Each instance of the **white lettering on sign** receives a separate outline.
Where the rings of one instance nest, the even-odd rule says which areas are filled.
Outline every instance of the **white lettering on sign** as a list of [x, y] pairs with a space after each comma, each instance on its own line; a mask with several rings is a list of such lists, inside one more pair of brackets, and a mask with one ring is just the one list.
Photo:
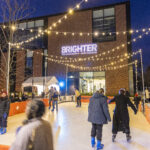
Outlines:
[[96, 54], [97, 52], [97, 44], [83, 44], [85, 45], [80, 45], [66, 46], [62, 46], [61, 50], [61, 54], [64, 55], [71, 55], [86, 54]]

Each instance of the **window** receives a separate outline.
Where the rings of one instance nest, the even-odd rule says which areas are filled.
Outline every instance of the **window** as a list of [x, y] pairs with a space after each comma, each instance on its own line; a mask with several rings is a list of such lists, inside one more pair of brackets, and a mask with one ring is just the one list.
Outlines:
[[34, 21], [30, 21], [29, 23], [28, 21], [28, 28], [34, 28]]
[[26, 56], [26, 64], [25, 73], [25, 77], [29, 77], [32, 76], [33, 68], [33, 52], [31, 51], [27, 51]]
[[90, 93], [94, 93], [95, 92], [101, 88], [104, 88], [105, 90], [105, 72], [80, 72], [80, 79], [79, 77], [80, 81], [79, 80], [80, 84], [80, 92], [84, 94]]
[[115, 15], [115, 9], [113, 8], [105, 8], [107, 9], [94, 10], [93, 13], [93, 33], [98, 32], [99, 33], [98, 36], [96, 36], [93, 34], [93, 42], [99, 42], [110, 41], [114, 41], [116, 38], [116, 33], [115, 35], [116, 30]]
[[35, 27], [43, 27], [44, 25], [44, 20], [36, 20], [35, 23]]
[[19, 25], [19, 29], [26, 29], [26, 23], [20, 23]]
[[47, 67], [48, 61], [47, 57], [48, 53], [47, 49], [44, 49], [43, 62], [43, 76], [46, 76], [47, 74]]

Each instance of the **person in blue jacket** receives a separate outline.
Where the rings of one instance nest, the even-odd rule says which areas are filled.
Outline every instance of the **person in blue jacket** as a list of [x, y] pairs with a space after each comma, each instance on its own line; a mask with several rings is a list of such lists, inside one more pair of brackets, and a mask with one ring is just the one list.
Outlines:
[[102, 139], [102, 131], [103, 125], [108, 123], [108, 121], [111, 121], [110, 115], [109, 113], [107, 101], [107, 97], [105, 96], [104, 95], [104, 89], [101, 88], [101, 89], [94, 94], [90, 99], [90, 100], [88, 108], [88, 121], [92, 123], [91, 136], [91, 143], [92, 147], [95, 147], [96, 144], [95, 139], [96, 135], [97, 137], [97, 150], [103, 149], [103, 146], [105, 146], [101, 143]]

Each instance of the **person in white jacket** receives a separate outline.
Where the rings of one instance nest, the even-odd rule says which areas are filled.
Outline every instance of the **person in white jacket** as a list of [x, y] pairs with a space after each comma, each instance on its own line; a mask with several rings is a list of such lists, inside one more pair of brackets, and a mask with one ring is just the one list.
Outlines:
[[53, 145], [53, 139], [51, 127], [49, 123], [49, 122], [46, 121], [42, 119], [43, 114], [44, 116], [45, 110], [45, 106], [43, 102], [44, 101], [36, 100], [32, 100], [32, 101], [28, 103], [26, 110], [27, 120], [26, 119], [23, 123], [23, 126], [19, 127], [17, 130], [16, 138], [13, 144], [11, 145], [10, 150], [54, 150]]

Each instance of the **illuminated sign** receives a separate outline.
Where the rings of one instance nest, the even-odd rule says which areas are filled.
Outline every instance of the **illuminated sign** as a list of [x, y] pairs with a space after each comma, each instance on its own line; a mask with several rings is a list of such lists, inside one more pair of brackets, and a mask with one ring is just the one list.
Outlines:
[[85, 44], [81, 45], [77, 45], [67, 46], [62, 46], [61, 49], [61, 54], [64, 55], [71, 55], [86, 54], [96, 54], [97, 52], [97, 44]]

